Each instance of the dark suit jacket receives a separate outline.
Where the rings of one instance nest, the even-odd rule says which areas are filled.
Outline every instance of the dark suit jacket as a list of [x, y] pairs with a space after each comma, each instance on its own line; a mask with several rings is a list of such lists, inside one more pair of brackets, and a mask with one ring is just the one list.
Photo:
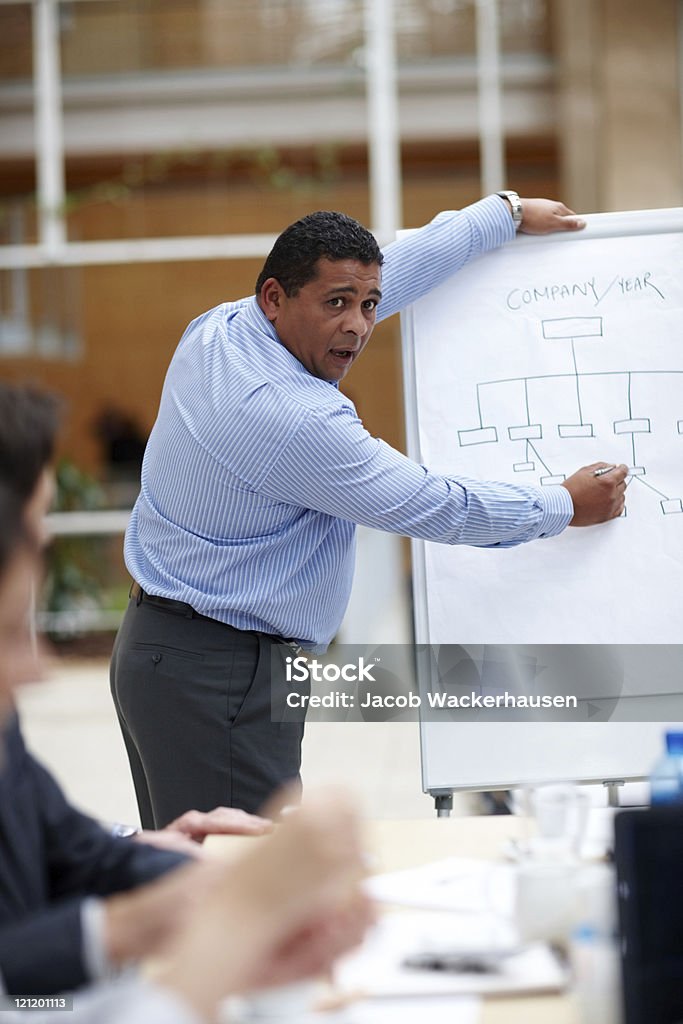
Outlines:
[[88, 895], [105, 896], [149, 881], [186, 860], [182, 856], [109, 835], [99, 824], [70, 806], [54, 779], [26, 750], [18, 723], [14, 717], [3, 731], [0, 747], [5, 746], [4, 760], [0, 753], [0, 973], [10, 994], [45, 994], [77, 988], [87, 980], [84, 972], [80, 916], [82, 900]]

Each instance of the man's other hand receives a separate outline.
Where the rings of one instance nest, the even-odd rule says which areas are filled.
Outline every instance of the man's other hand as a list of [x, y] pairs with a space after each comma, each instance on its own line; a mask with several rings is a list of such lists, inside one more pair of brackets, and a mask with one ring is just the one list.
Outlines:
[[[620, 516], [625, 506], [626, 479], [628, 472], [627, 467], [623, 464], [610, 467], [610, 463], [594, 463], [579, 470], [562, 483], [571, 495], [574, 507], [574, 515], [569, 525], [578, 527], [595, 525]], [[596, 470], [610, 470], [596, 476]]]
[[540, 198], [521, 198], [522, 210], [522, 222], [518, 231], [530, 234], [546, 234], [558, 231], [575, 231], [583, 229], [586, 225], [585, 221], [561, 202]]

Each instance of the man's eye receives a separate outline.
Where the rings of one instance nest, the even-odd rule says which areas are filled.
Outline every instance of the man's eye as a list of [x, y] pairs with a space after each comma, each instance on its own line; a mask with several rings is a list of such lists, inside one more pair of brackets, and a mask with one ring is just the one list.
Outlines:
[[378, 304], [378, 301], [374, 299], [368, 299], [363, 304], [365, 309], [372, 311], [376, 309]]
[[330, 299], [328, 304], [335, 308], [341, 308], [345, 300], [341, 297], [336, 297], [331, 299]]

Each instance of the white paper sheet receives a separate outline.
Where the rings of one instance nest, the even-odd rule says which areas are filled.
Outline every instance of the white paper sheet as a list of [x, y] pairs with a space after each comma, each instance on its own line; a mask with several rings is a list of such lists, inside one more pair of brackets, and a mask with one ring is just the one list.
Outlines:
[[468, 858], [450, 857], [414, 868], [373, 876], [366, 881], [367, 892], [377, 901], [404, 906], [481, 915], [488, 912], [504, 917], [512, 915], [514, 898], [514, 868], [509, 865]]
[[327, 1015], [319, 1023], [340, 1024], [416, 1024], [416, 1021], [425, 1020], [432, 1024], [475, 1024], [479, 1018], [480, 999], [470, 996], [445, 997], [428, 996], [417, 999], [388, 999], [366, 1000], [351, 1006], [340, 1017]]
[[[501, 958], [497, 969], [481, 973], [455, 973], [404, 967], [404, 958], [423, 952], [463, 950], [470, 940], [473, 921], [462, 915], [443, 913], [401, 911], [384, 915], [368, 937], [359, 951], [344, 959], [336, 970], [336, 981], [341, 989], [381, 998], [389, 996], [418, 997], [428, 995], [493, 994], [560, 991], [567, 982], [566, 972], [546, 946], [538, 943], [523, 949], [518, 953]], [[483, 949], [474, 935], [473, 944]]]
[[597, 527], [567, 530], [559, 537], [503, 551], [427, 544], [426, 561], [429, 639], [432, 643], [493, 644], [644, 644], [680, 642], [680, 609], [683, 605], [683, 287], [683, 236], [655, 234], [505, 247], [466, 268], [414, 307], [415, 365], [421, 459], [431, 468], [452, 474], [546, 486], [597, 460], [627, 464], [632, 470], [625, 518]]

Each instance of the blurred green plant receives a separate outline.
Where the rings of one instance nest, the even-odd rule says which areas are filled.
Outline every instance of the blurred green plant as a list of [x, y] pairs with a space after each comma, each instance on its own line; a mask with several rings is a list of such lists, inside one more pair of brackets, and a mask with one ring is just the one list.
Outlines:
[[[82, 536], [64, 536], [55, 538], [48, 553], [46, 582], [44, 590], [44, 607], [48, 614], [69, 613], [61, 616], [61, 622], [78, 623], [79, 612], [90, 615], [103, 607], [103, 573], [105, 569], [107, 538]], [[98, 481], [69, 460], [63, 458], [56, 468], [56, 495], [53, 507], [56, 512], [94, 510], [105, 506], [105, 493]], [[52, 640], [58, 641], [71, 638], [79, 631], [76, 625], [48, 627], [48, 634]]]

